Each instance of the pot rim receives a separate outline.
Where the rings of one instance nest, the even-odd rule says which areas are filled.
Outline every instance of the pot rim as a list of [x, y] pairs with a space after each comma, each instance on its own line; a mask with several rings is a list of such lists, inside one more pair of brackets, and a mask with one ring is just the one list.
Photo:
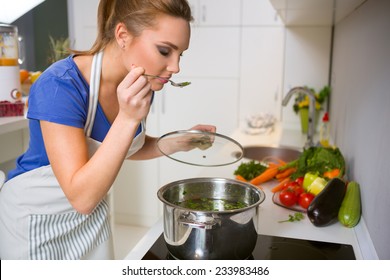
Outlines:
[[[167, 184], [163, 186], [158, 190], [157, 195], [160, 201], [167, 205], [187, 212], [212, 214], [219, 213], [217, 214], [226, 213], [230, 214], [233, 213], [238, 213], [243, 212], [252, 208], [259, 206], [265, 200], [266, 196], [264, 191], [249, 183], [240, 181], [233, 179], [218, 177], [197, 177], [195, 178], [183, 179], [172, 182]], [[250, 188], [252, 190], [259, 196], [259, 200], [249, 206], [237, 209], [229, 210], [222, 210], [218, 211], [208, 210], [196, 210], [180, 206], [166, 200], [163, 196], [164, 191], [173, 186], [173, 185], [177, 185], [183, 183], [194, 181], [200, 181], [198, 182], [206, 181], [210, 181], [211, 178], [213, 182], [214, 181], [221, 181], [221, 180], [239, 185]]]

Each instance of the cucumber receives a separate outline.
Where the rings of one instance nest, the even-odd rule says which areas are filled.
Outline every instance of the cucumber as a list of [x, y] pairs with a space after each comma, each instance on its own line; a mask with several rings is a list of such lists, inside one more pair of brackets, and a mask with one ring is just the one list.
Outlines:
[[361, 204], [360, 187], [358, 183], [354, 181], [348, 182], [346, 193], [339, 210], [338, 217], [339, 222], [346, 227], [351, 228], [355, 226], [359, 223], [361, 215]]

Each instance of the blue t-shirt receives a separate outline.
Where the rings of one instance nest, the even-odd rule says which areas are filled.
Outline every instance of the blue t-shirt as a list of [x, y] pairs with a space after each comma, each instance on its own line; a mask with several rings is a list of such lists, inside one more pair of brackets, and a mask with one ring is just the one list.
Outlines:
[[[16, 160], [16, 168], [8, 173], [8, 180], [25, 172], [50, 164], [45, 149], [40, 124], [40, 120], [47, 121], [79, 128], [84, 128], [87, 118], [89, 94], [89, 85], [83, 77], [73, 59], [73, 55], [68, 57], [53, 64], [48, 69], [44, 71], [31, 88], [29, 96], [27, 117], [29, 120], [30, 140], [28, 149]], [[98, 104], [94, 124], [90, 137], [102, 143], [111, 126], [102, 109], [99, 103]], [[137, 131], [136, 135], [141, 132], [141, 124]]]

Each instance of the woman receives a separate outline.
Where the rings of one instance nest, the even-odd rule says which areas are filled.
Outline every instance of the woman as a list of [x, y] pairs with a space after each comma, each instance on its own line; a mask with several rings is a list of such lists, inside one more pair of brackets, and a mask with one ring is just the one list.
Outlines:
[[[30, 130], [30, 144], [28, 150], [17, 161], [17, 168], [9, 173], [8, 180], [0, 190], [0, 259], [113, 259], [111, 235], [108, 218], [108, 208], [105, 198], [120, 169], [124, 159], [149, 159], [162, 156], [156, 146], [156, 139], [145, 135], [145, 120], [150, 109], [154, 91], [162, 90], [166, 79], [152, 79], [142, 75], [149, 74], [170, 78], [173, 74], [178, 73], [180, 56], [189, 47], [191, 12], [187, 2], [182, 0], [101, 0], [98, 10], [98, 36], [90, 51], [76, 52], [71, 56], [54, 64], [44, 72], [31, 89], [28, 114]], [[199, 125], [192, 128], [214, 132], [215, 126]]]

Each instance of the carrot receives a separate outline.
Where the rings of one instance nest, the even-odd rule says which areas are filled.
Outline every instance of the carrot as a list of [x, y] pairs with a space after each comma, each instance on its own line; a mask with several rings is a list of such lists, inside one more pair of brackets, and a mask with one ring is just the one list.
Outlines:
[[247, 182], [247, 180], [242, 176], [238, 174], [237, 176], [236, 174], [236, 180], [244, 182]]
[[290, 181], [290, 177], [288, 177], [286, 178], [278, 183], [278, 184], [271, 189], [271, 192], [275, 193], [282, 190], [287, 187], [287, 183], [291, 182]]
[[341, 176], [340, 175], [340, 169], [336, 168], [335, 169], [328, 171], [324, 172], [323, 176], [330, 179], [337, 177]]
[[251, 180], [250, 183], [254, 185], [258, 185], [262, 183], [266, 182], [274, 178], [275, 176], [278, 172], [278, 166], [274, 167], [271, 167], [267, 168], [264, 172], [259, 175]]
[[265, 161], [269, 163], [274, 163], [280, 165], [284, 165], [287, 163], [279, 158], [272, 156], [268, 156], [264, 158], [263, 157], [263, 161]]
[[275, 177], [277, 179], [282, 179], [288, 177], [296, 171], [296, 168], [292, 167], [278, 173]]
[[277, 163], [271, 162], [269, 162], [267, 163], [269, 168], [278, 167], [282, 166], [281, 165]]

